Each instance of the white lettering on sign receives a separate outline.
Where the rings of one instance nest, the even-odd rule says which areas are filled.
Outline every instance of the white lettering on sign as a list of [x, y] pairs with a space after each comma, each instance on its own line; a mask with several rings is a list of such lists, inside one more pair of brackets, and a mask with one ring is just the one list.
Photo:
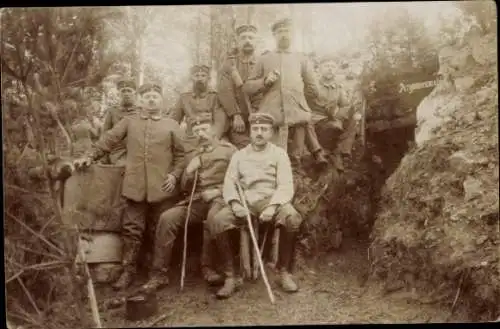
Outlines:
[[411, 94], [413, 91], [421, 89], [429, 88], [433, 87], [437, 85], [437, 80], [431, 80], [427, 81], [410, 84], [408, 84], [400, 83], [399, 89], [399, 93], [403, 93], [406, 92]]

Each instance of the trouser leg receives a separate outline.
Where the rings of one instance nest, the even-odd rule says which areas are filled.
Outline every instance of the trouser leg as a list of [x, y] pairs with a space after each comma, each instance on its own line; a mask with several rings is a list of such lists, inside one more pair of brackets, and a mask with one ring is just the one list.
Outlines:
[[280, 280], [279, 282], [284, 291], [289, 292], [294, 292], [298, 291], [298, 286], [294, 281], [291, 274], [293, 271], [295, 259], [295, 255], [298, 233], [302, 219], [299, 213], [295, 210], [291, 204], [285, 204], [278, 210], [277, 219], [277, 225], [280, 231], [279, 247], [278, 262], [277, 267], [280, 273]]
[[119, 279], [113, 284], [113, 288], [118, 289], [122, 289], [127, 287], [131, 284], [136, 271], [136, 263], [138, 254], [145, 228], [148, 204], [144, 202], [135, 202], [127, 199], [127, 206], [124, 213], [122, 228], [123, 250], [123, 256], [122, 260], [123, 268], [123, 272]]
[[305, 127], [305, 142], [309, 151], [313, 156], [317, 164], [324, 165], [329, 164], [326, 158], [323, 150], [318, 140], [318, 137], [314, 128], [314, 124], [307, 124]]

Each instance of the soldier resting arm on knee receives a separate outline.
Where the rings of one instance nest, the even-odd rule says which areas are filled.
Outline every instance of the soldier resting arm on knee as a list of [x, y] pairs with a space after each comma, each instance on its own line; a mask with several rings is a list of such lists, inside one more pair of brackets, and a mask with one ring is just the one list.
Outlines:
[[[232, 272], [234, 268], [232, 250], [229, 243], [229, 231], [236, 228], [249, 213], [260, 218], [260, 222], [273, 222], [280, 230], [280, 238], [278, 268], [280, 272], [280, 283], [283, 289], [288, 292], [296, 292], [298, 288], [291, 276], [292, 267], [297, 235], [302, 218], [290, 203], [294, 193], [291, 164], [285, 150], [269, 142], [273, 135], [274, 119], [271, 115], [262, 113], [253, 113], [249, 118], [252, 143], [244, 148], [236, 152], [231, 160], [224, 182], [223, 196], [227, 206], [207, 221], [207, 226], [210, 232], [210, 236], [215, 239], [218, 253], [222, 259], [227, 272], [225, 284], [217, 294], [218, 298], [228, 298], [237, 289], [237, 280]], [[236, 184], [241, 186], [244, 196], [240, 196]], [[242, 197], [246, 198], [243, 203]]]

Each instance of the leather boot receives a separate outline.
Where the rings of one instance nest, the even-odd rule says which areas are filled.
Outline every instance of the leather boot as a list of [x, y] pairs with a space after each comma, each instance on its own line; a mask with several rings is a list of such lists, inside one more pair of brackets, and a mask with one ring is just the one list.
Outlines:
[[210, 240], [210, 236], [206, 230], [204, 230], [203, 237], [203, 242], [201, 258], [201, 269], [204, 280], [211, 286], [221, 286], [224, 282], [224, 278], [214, 270], [214, 264], [213, 260], [214, 250], [212, 240]]
[[314, 153], [314, 156], [316, 164], [322, 167], [328, 165], [328, 161], [325, 156], [324, 151], [321, 149]]
[[217, 249], [222, 261], [225, 277], [224, 286], [215, 294], [218, 299], [225, 299], [230, 297], [239, 287], [239, 280], [236, 278], [234, 270], [233, 255], [230, 243], [229, 236], [228, 232], [224, 232], [219, 235], [216, 239]]
[[335, 153], [333, 156], [333, 160], [335, 168], [340, 171], [342, 172], [345, 170], [344, 165], [343, 157], [342, 156], [339, 152], [335, 152]]
[[129, 287], [133, 281], [134, 277], [136, 273], [136, 261], [138, 252], [140, 247], [140, 243], [136, 241], [126, 241], [129, 239], [124, 239], [123, 252], [123, 258], [122, 262], [123, 266], [123, 271], [121, 275], [118, 279], [111, 287], [116, 290], [121, 290]]
[[297, 237], [296, 239], [297, 233], [295, 232], [290, 232], [282, 227], [280, 231], [279, 251], [278, 260], [278, 267], [280, 275], [279, 284], [284, 291], [289, 293], [293, 293], [298, 291], [298, 287], [292, 277], [291, 273], [293, 269], [294, 265], [295, 248]]
[[142, 284], [141, 290], [147, 292], [153, 292], [162, 288], [168, 285], [169, 283], [168, 273], [168, 269], [164, 269], [160, 270], [156, 269], [153, 269], [150, 276], [149, 280], [143, 285]]

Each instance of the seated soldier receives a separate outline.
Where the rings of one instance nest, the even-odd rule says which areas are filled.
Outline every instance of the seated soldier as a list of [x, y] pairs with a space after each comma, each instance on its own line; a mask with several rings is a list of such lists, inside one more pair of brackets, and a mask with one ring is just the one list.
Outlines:
[[169, 118], [162, 118], [160, 114], [162, 97], [161, 86], [147, 84], [140, 87], [140, 93], [146, 101], [146, 107], [141, 112], [134, 115], [125, 116], [112, 128], [103, 134], [86, 157], [75, 161], [75, 167], [87, 166], [112, 151], [125, 140], [126, 164], [122, 190], [122, 195], [126, 198], [127, 206], [124, 212], [122, 227], [123, 251], [123, 264], [124, 270], [121, 276], [112, 287], [116, 289], [124, 289], [132, 283], [137, 269], [136, 264], [140, 247], [145, 233], [147, 217], [155, 219], [165, 210], [171, 207], [177, 202], [178, 192], [177, 183], [180, 179], [185, 164], [184, 159], [184, 135], [177, 122]]
[[[273, 129], [275, 124], [274, 119], [270, 114], [260, 113], [254, 113], [249, 116], [251, 139], [251, 144], [236, 152], [231, 159], [224, 181], [223, 196], [227, 206], [206, 222], [211, 237], [215, 239], [217, 251], [224, 263], [226, 278], [224, 286], [217, 293], [217, 298], [229, 298], [238, 287], [238, 283], [235, 278], [232, 249], [230, 248], [229, 231], [235, 229], [241, 223], [246, 223], [245, 218], [249, 213], [254, 216], [258, 216], [261, 222], [268, 222], [273, 221], [280, 230], [279, 252], [277, 268], [280, 273], [280, 285], [287, 292], [297, 292], [298, 288], [291, 275], [297, 235], [302, 219], [291, 203], [294, 192], [291, 163], [286, 151], [270, 142], [274, 133]], [[244, 207], [239, 195], [236, 184], [241, 185], [248, 209]]]
[[320, 59], [319, 70], [320, 75], [319, 86], [319, 97], [309, 99], [313, 115], [313, 121], [317, 134], [322, 146], [334, 152], [335, 158], [335, 165], [340, 170], [344, 169], [343, 163], [346, 158], [350, 156], [356, 133], [356, 121], [354, 118], [354, 107], [351, 105], [345, 90], [336, 80], [334, 73], [337, 69], [336, 60], [334, 57], [327, 56]]
[[[218, 211], [224, 207], [224, 202], [222, 198], [222, 186], [226, 170], [230, 160], [236, 149], [232, 144], [218, 139], [216, 130], [209, 117], [203, 117], [190, 121], [190, 126], [194, 135], [198, 137], [198, 148], [191, 151], [191, 155], [186, 158], [192, 158], [184, 172], [181, 185], [187, 188], [187, 183], [193, 181], [197, 170], [198, 178], [189, 216], [190, 223], [202, 222], [213, 217]], [[172, 208], [161, 214], [156, 233], [153, 267], [153, 277], [143, 286], [143, 290], [154, 290], [168, 284], [168, 271], [171, 259], [173, 245], [178, 233], [183, 227], [187, 216], [189, 200], [184, 200]], [[210, 242], [209, 238], [204, 234], [205, 243], [202, 252], [202, 270], [205, 278], [209, 284], [214, 284], [222, 279], [209, 266], [209, 250], [206, 243]]]

